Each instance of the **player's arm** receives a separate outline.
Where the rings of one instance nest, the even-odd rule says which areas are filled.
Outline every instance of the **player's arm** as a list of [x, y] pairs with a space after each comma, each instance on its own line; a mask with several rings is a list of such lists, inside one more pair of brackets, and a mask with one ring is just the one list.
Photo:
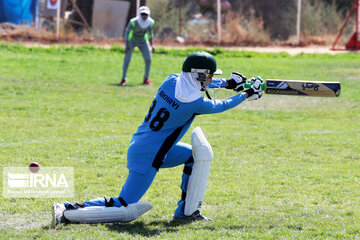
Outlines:
[[218, 79], [214, 78], [212, 83], [207, 86], [210, 88], [221, 88], [232, 89], [237, 92], [244, 90], [246, 81], [248, 79], [242, 74], [237, 72], [233, 72], [230, 76], [230, 78], [228, 79]]
[[125, 37], [124, 35], [125, 43], [125, 53], [127, 53], [129, 49], [129, 36], [132, 29], [132, 21], [129, 21], [129, 22], [125, 31]]
[[[214, 88], [223, 87], [227, 89], [232, 89], [237, 92], [245, 90], [245, 86], [247, 78], [243, 75], [237, 72], [233, 72], [228, 80], [222, 79], [213, 79], [213, 83], [209, 85], [209, 88]], [[254, 100], [260, 98], [262, 95], [262, 89], [261, 84], [263, 84], [263, 80], [259, 77], [255, 78], [251, 78], [248, 83], [250, 85], [256, 84], [255, 85], [244, 91], [248, 100]]]
[[150, 25], [149, 30], [149, 39], [150, 45], [152, 49], [153, 54], [155, 51], [155, 46], [153, 42], [154, 34], [153, 30], [154, 24], [154, 22]]
[[153, 38], [149, 38], [150, 45], [152, 49], [153, 54], [155, 51], [155, 46], [153, 42]]
[[203, 97], [200, 98], [194, 102], [193, 101], [194, 107], [194, 109], [197, 114], [208, 114], [219, 113], [230, 109], [238, 105], [243, 102], [246, 98], [246, 93], [241, 93], [227, 99], [223, 100], [210, 100]]
[[262, 95], [262, 91], [263, 91], [261, 87], [262, 80], [256, 78], [252, 79], [253, 83], [251, 87], [243, 92], [243, 93], [238, 94], [225, 100], [210, 100], [202, 97], [194, 102], [194, 107], [195, 105], [196, 110], [195, 112], [199, 114], [206, 114], [219, 113], [230, 109], [238, 105], [244, 101], [246, 99], [250, 100], [254, 100], [259, 99]]

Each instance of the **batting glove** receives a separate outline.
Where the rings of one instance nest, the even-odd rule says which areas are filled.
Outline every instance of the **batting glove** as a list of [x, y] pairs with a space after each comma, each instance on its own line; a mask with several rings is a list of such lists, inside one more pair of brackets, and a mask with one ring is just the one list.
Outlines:
[[230, 74], [230, 79], [227, 80], [228, 86], [225, 88], [230, 89], [232, 89], [237, 92], [244, 90], [246, 81], [248, 79], [245, 76], [240, 73], [236, 72], [232, 72], [231, 76]]
[[263, 82], [263, 80], [259, 77], [255, 77], [257, 78], [251, 78], [249, 82], [250, 83], [252, 84], [250, 88], [244, 91], [245, 92], [248, 94], [247, 100], [251, 101], [252, 100], [256, 100], [260, 98], [261, 98], [263, 91], [261, 87], [261, 85]]

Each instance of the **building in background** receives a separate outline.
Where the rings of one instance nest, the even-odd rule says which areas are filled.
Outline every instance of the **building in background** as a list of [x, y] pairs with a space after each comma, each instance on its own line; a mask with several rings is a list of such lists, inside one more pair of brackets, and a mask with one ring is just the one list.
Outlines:
[[38, 2], [38, 0], [0, 0], [0, 23], [7, 22], [8, 22], [19, 25], [31, 25], [35, 22], [36, 16], [36, 9]]
[[[135, 0], [75, 0], [76, 4], [81, 13], [86, 20], [89, 25], [92, 29], [96, 37], [101, 37], [116, 38], [123, 37], [124, 32], [127, 24], [131, 18], [136, 17], [137, 11], [136, 7], [137, 1]], [[70, 0], [67, 1], [69, 2], [67, 10], [73, 11], [72, 12], [69, 17], [72, 27], [78, 31], [82, 31], [84, 27], [83, 21], [79, 13], [75, 8]], [[146, 5], [146, 0], [140, 0], [140, 6]]]
[[[123, 37], [126, 26], [130, 19], [136, 16], [137, 10], [136, 8], [137, 0], [61, 0], [61, 6], [60, 15], [62, 24], [67, 27], [71, 27], [77, 32], [81, 32], [85, 30], [89, 30], [93, 33], [95, 37], [115, 38], [119, 38]], [[0, 0], [0, 23], [9, 22], [13, 24], [33, 26], [44, 28], [47, 30], [54, 30], [55, 22], [57, 15], [57, 6], [60, 0]], [[140, 0], [140, 5], [145, 5], [147, 0]]]

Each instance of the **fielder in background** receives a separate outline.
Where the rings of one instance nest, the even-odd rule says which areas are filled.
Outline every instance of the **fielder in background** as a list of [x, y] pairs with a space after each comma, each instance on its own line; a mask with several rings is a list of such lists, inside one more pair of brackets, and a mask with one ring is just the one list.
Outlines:
[[155, 51], [155, 47], [153, 41], [153, 34], [154, 20], [150, 16], [150, 10], [147, 6], [143, 6], [139, 8], [139, 16], [136, 17], [130, 20], [125, 32], [125, 55], [123, 63], [123, 72], [122, 79], [120, 85], [125, 87], [128, 67], [131, 60], [132, 54], [135, 47], [139, 48], [142, 54], [143, 58], [145, 62], [145, 72], [143, 80], [143, 84], [150, 85], [152, 84], [149, 78], [151, 64], [152, 58], [148, 43], [148, 39], [149, 41], [153, 52]]
[[[127, 154], [127, 166], [129, 173], [118, 197], [103, 197], [79, 203], [71, 204], [67, 202], [53, 205], [53, 225], [66, 221], [73, 223], [129, 222], [137, 218], [152, 208], [151, 203], [139, 202], [152, 183], [159, 169], [169, 168], [184, 164], [181, 186], [182, 195], [174, 214], [175, 218], [185, 218], [193, 220], [211, 220], [200, 213], [205, 194], [213, 154], [212, 149], [201, 129], [198, 127], [193, 130], [191, 140], [191, 145], [179, 142], [186, 132], [197, 115], [219, 113], [230, 109], [238, 105], [246, 99], [255, 100], [262, 96], [261, 79], [253, 79], [253, 85], [248, 89], [225, 100], [212, 100], [202, 96], [201, 91], [206, 89], [212, 82], [213, 75], [218, 73], [215, 57], [205, 52], [195, 52], [187, 57], [183, 64], [181, 74], [170, 74], [161, 85], [155, 97], [145, 118], [134, 134], [130, 143]], [[224, 80], [226, 88], [235, 90], [237, 92], [244, 90], [246, 79], [241, 73], [233, 72], [228, 80]]]

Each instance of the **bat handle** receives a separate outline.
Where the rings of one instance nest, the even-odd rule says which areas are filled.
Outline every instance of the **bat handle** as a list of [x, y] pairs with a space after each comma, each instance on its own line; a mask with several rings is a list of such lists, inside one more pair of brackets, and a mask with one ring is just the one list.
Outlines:
[[[246, 89], [251, 87], [253, 84], [254, 83], [245, 83], [245, 87]], [[265, 90], [266, 85], [267, 84], [263, 83], [261, 85], [262, 90]]]

